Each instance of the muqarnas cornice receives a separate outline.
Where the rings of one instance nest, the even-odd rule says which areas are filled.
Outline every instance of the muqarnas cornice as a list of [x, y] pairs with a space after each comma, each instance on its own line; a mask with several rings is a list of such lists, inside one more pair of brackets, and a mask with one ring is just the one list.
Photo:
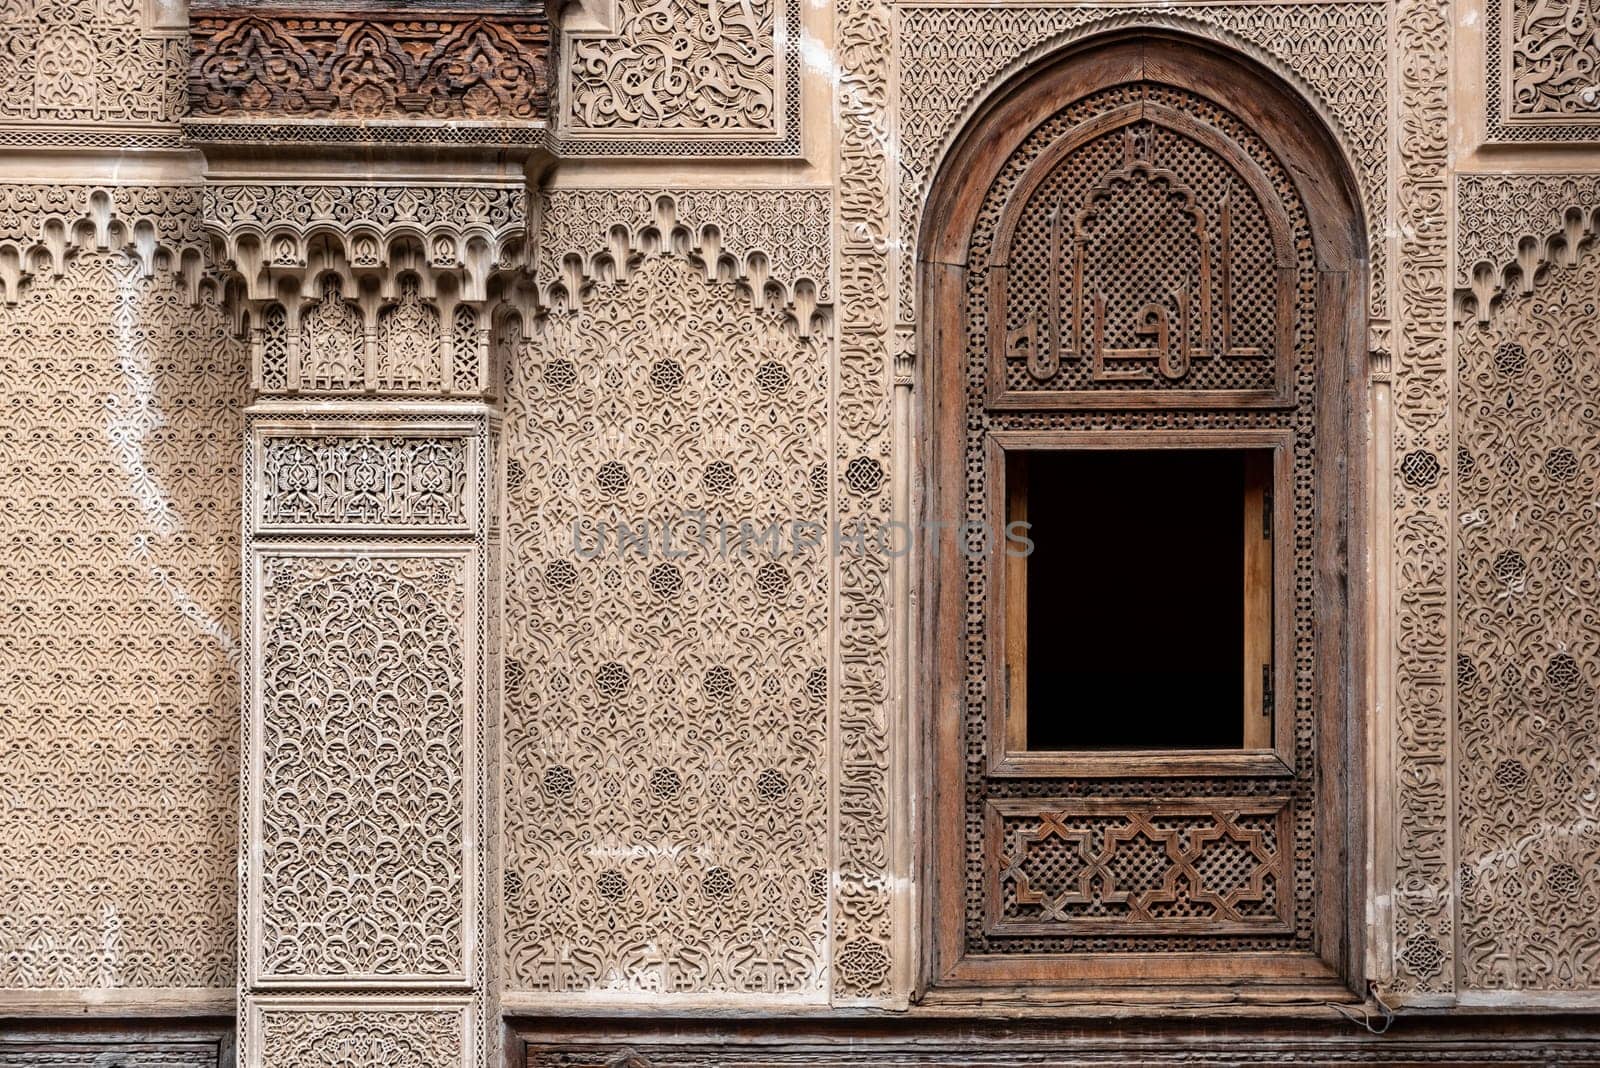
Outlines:
[[525, 271], [531, 254], [528, 226], [528, 197], [520, 186], [420, 186], [400, 185], [212, 184], [204, 190], [204, 224], [220, 244], [223, 260], [245, 285], [250, 299], [266, 299], [287, 277], [313, 277], [325, 270], [386, 270], [402, 261], [433, 272], [456, 274], [473, 299], [483, 300], [492, 275]]
[[204, 217], [218, 261], [230, 278], [230, 302], [238, 330], [251, 338], [252, 386], [260, 392], [427, 394], [482, 397], [494, 392], [496, 377], [491, 364], [490, 327], [501, 302], [533, 304], [526, 190], [521, 186], [214, 184], [205, 188]]
[[[261, 7], [211, 3], [191, 10], [188, 133], [203, 140], [305, 140], [305, 136], [220, 129], [235, 122], [261, 126], [382, 123], [412, 126], [467, 122], [479, 125], [541, 126], [548, 110], [549, 25], [538, 7], [511, 11], [496, 5], [379, 6], [333, 10], [308, 5]], [[389, 140], [381, 132], [358, 135], [355, 139]], [[350, 140], [349, 131], [330, 134], [328, 140]], [[440, 140], [461, 140], [445, 130]], [[508, 134], [502, 140], [527, 139]]]
[[1487, 0], [1485, 27], [1486, 71], [1486, 134], [1491, 142], [1568, 141], [1600, 142], [1600, 0]]
[[212, 285], [206, 253], [207, 242], [200, 225], [201, 190], [195, 186], [134, 186], [108, 187], [22, 184], [0, 184], [0, 300], [15, 305], [24, 286], [41, 274], [60, 279], [72, 253], [85, 249], [125, 251], [138, 263], [141, 277], [147, 278], [164, 269], [180, 277], [190, 304], [198, 302], [202, 290]]
[[717, 189], [662, 191], [627, 189], [550, 190], [544, 196], [538, 252], [536, 297], [541, 309], [576, 309], [595, 282], [625, 277], [642, 257], [668, 250], [685, 253], [702, 268], [706, 279], [738, 283], [758, 308], [784, 308], [803, 337], [829, 324], [833, 297], [828, 267], [831, 257], [829, 193], [823, 188], [775, 188], [759, 190]]

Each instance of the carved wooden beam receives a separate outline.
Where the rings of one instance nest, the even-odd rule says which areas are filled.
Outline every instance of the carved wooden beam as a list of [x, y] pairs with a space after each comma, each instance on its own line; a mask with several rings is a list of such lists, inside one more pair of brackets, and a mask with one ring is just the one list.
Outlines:
[[189, 113], [190, 120], [328, 119], [353, 120], [542, 122], [548, 111], [549, 25], [540, 6], [492, 4], [459, 7], [447, 3], [328, 9], [308, 3], [271, 7], [211, 3], [193, 7], [190, 20]]

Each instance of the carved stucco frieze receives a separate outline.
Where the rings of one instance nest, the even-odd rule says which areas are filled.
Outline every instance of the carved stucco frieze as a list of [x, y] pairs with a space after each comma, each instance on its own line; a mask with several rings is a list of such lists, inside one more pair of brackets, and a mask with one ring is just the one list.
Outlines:
[[17, 302], [26, 284], [41, 275], [58, 279], [65, 273], [70, 255], [84, 248], [133, 256], [142, 278], [152, 277], [160, 267], [179, 276], [190, 301], [198, 301], [208, 280], [204, 253], [209, 245], [201, 223], [202, 197], [198, 185], [101, 187], [82, 185], [0, 184], [0, 294], [9, 305]]
[[218, 287], [196, 268], [199, 196], [194, 188], [0, 185], [0, 272], [7, 300], [0, 307], [0, 403], [7, 413], [0, 448], [7, 507], [0, 511], [6, 675], [0, 706], [0, 915], [0, 989], [226, 988], [233, 982], [238, 685], [238, 453], [245, 389], [245, 352], [229, 330]]
[[800, 6], [797, 0], [616, 0], [615, 29], [570, 32], [563, 35], [560, 92], [562, 153], [575, 155], [791, 156], [799, 152]]
[[1593, 0], [1487, 0], [1484, 13], [1486, 130], [1491, 141], [1600, 141], [1600, 5]]
[[482, 293], [494, 271], [520, 268], [528, 254], [528, 196], [522, 185], [422, 185], [332, 182], [261, 184], [210, 183], [205, 188], [204, 216], [207, 228], [223, 243], [223, 259], [241, 274], [251, 300], [272, 293], [268, 269], [277, 277], [285, 272], [311, 270], [313, 236], [328, 236], [350, 268], [383, 268], [392, 262], [398, 238], [420, 238], [420, 262], [431, 270], [459, 272], [472, 293]]
[[406, 9], [320, 16], [314, 10], [197, 6], [191, 7], [187, 117], [197, 121], [269, 119], [352, 119], [380, 117], [434, 122], [460, 119], [528, 122], [542, 119], [547, 110], [549, 27], [537, 7], [504, 14]]

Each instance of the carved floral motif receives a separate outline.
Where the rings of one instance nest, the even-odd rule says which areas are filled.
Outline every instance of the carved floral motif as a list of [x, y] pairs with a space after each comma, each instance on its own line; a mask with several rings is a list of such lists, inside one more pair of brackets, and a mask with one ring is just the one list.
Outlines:
[[0, 589], [5, 617], [0, 694], [0, 901], [0, 988], [227, 987], [233, 978], [237, 682], [239, 463], [245, 356], [209, 286], [198, 301], [185, 281], [126, 252], [135, 230], [167, 240], [189, 230], [192, 189], [0, 186], [0, 265], [7, 247], [28, 249], [37, 273], [10, 278], [16, 303], [0, 306], [0, 475], [8, 505], [0, 511]]
[[829, 824], [827, 637], [830, 600], [829, 554], [818, 537], [828, 517], [827, 366], [823, 341], [796, 336], [782, 311], [752, 311], [736, 292], [676, 255], [651, 255], [636, 264], [625, 281], [596, 283], [578, 313], [551, 313], [510, 361], [507, 410], [509, 544], [506, 602], [506, 934], [509, 982], [514, 989], [562, 992], [760, 993], [825, 997]]
[[199, 118], [293, 117], [308, 118], [388, 116], [434, 119], [538, 120], [546, 113], [549, 31], [544, 19], [530, 16], [369, 14], [361, 17], [311, 17], [272, 11], [243, 14], [239, 9], [196, 7], [190, 11], [189, 115]]
[[1528, 292], [1508, 296], [1484, 322], [1465, 323], [1457, 330], [1458, 544], [1461, 571], [1456, 593], [1455, 717], [1460, 759], [1457, 797], [1461, 959], [1465, 986], [1481, 989], [1579, 990], [1600, 987], [1600, 942], [1592, 921], [1600, 908], [1600, 624], [1594, 617], [1600, 562], [1600, 417], [1593, 400], [1600, 391], [1600, 328], [1596, 318], [1600, 257], [1588, 249], [1571, 263], [1554, 264]]

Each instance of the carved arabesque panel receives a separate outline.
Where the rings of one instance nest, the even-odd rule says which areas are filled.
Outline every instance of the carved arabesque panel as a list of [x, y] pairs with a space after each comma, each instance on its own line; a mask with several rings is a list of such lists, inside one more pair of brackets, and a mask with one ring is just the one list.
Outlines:
[[530, 991], [773, 994], [816, 1000], [825, 996], [829, 815], [827, 683], [829, 596], [826, 344], [797, 334], [782, 311], [752, 310], [734, 287], [705, 280], [704, 269], [676, 255], [653, 255], [636, 262], [624, 282], [598, 282], [575, 314], [553, 314], [536, 322], [531, 343], [515, 346], [507, 383], [508, 571], [506, 582], [506, 947], [510, 987]]
[[1484, 21], [1487, 132], [1492, 141], [1592, 141], [1600, 139], [1600, 6], [1593, 0], [1487, 0]]
[[1593, 399], [1600, 393], [1600, 256], [1588, 247], [1574, 263], [1551, 266], [1530, 292], [1508, 296], [1483, 323], [1462, 324], [1457, 331], [1457, 458], [1460, 576], [1457, 588], [1456, 731], [1460, 754], [1457, 805], [1462, 983], [1475, 989], [1590, 990], [1600, 987], [1600, 937], [1593, 920], [1600, 911], [1600, 625], [1593, 608], [1600, 597], [1600, 414]]
[[177, 147], [174, 135], [150, 137], [151, 129], [175, 124], [184, 107], [183, 73], [186, 59], [184, 41], [170, 36], [145, 33], [144, 0], [82, 0], [70, 4], [29, 0], [0, 5], [0, 142], [23, 143], [115, 144], [120, 140], [142, 141], [154, 147]]
[[762, 156], [799, 154], [799, 93], [800, 4], [795, 0], [617, 0], [618, 24], [614, 35], [589, 32], [563, 34], [560, 133], [565, 154]]
[[[19, 285], [15, 304], [0, 304], [0, 471], [9, 503], [0, 513], [0, 578], [6, 617], [0, 711], [0, 955], [0, 988], [227, 987], [233, 978], [236, 764], [239, 462], [246, 359], [209, 287], [196, 305], [191, 288], [164, 269], [151, 275], [134, 256], [62, 243], [56, 264]], [[197, 199], [191, 190], [0, 186], [0, 239], [31, 238], [59, 224], [65, 233], [84, 211], [111, 246], [135, 224], [172, 234]]]
[[[417, 1056], [423, 1064], [495, 1063], [495, 968], [488, 948], [491, 902], [494, 740], [499, 728], [489, 649], [499, 599], [493, 559], [498, 417], [481, 403], [407, 401], [315, 407], [261, 399], [250, 411], [245, 471], [247, 554], [255, 580], [246, 588], [246, 768], [241, 811], [251, 845], [243, 854], [242, 944], [250, 947], [238, 1036], [242, 1063], [321, 1068], [334, 1054], [352, 1059]], [[447, 1010], [457, 1022], [449, 1059], [431, 1045], [411, 1048], [416, 1015]], [[342, 1030], [333, 1047], [300, 1045], [301, 1026], [317, 1030], [329, 1021]], [[305, 1021], [267, 1034], [260, 1024], [272, 1012]]]
[[464, 897], [467, 763], [464, 636], [467, 590], [464, 556], [427, 557], [269, 555], [261, 563], [260, 733], [259, 848], [255, 982], [381, 976], [390, 981], [426, 976], [436, 980], [467, 976]]

